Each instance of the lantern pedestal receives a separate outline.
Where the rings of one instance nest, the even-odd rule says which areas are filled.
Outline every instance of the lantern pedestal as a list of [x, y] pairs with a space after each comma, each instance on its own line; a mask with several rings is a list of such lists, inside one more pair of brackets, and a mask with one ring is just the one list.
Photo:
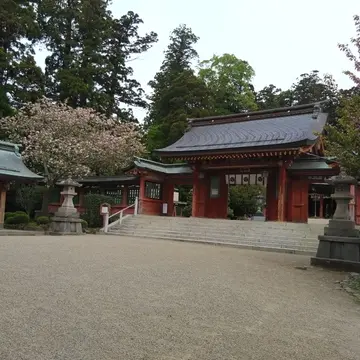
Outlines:
[[324, 235], [318, 236], [319, 242], [316, 257], [311, 258], [311, 264], [327, 267], [339, 270], [360, 272], [360, 232], [355, 227], [355, 222], [350, 219], [349, 206], [350, 201], [353, 197], [350, 192], [350, 185], [356, 184], [356, 180], [350, 176], [342, 175], [331, 177], [329, 183], [333, 184], [335, 188], [335, 192], [331, 197], [336, 201], [337, 205], [333, 218], [329, 222], [328, 226], [324, 228]]
[[63, 190], [61, 194], [64, 198], [63, 202], [61, 206], [54, 215], [54, 216], [50, 225], [50, 234], [55, 235], [79, 235], [83, 233], [81, 220], [79, 214], [74, 206], [73, 201], [74, 196], [76, 196], [75, 188], [82, 185], [78, 183], [69, 178], [69, 179], [60, 182], [56, 185], [63, 186]]
[[258, 195], [257, 198], [257, 211], [253, 217], [253, 220], [256, 221], [265, 221], [264, 210], [264, 196], [260, 195]]

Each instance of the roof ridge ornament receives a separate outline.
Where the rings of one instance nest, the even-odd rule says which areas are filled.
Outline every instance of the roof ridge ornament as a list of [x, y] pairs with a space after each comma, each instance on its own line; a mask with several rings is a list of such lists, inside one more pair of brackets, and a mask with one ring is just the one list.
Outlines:
[[320, 105], [320, 103], [317, 103], [314, 105], [312, 117], [313, 119], [317, 119], [319, 115], [322, 111], [322, 109]]
[[185, 128], [185, 132], [187, 132], [191, 130], [193, 121], [192, 119], [188, 119], [187, 122], [187, 127]]

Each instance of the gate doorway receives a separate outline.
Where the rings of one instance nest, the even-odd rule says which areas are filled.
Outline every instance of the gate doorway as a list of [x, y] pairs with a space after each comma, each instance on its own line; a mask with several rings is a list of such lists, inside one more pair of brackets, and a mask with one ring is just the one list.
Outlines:
[[266, 217], [266, 200], [267, 176], [267, 172], [252, 173], [248, 172], [248, 173], [226, 175], [226, 183], [228, 187], [229, 217], [237, 219], [250, 220], [256, 220], [265, 221]]

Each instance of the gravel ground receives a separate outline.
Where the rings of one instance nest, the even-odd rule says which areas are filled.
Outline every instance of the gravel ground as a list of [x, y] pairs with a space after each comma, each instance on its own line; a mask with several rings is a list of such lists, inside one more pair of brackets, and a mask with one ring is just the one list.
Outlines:
[[273, 253], [167, 241], [89, 235], [78, 237], [0, 237], [0, 360], [40, 360], [175, 359], [217, 360], [221, 359], [308, 360], [360, 360], [360, 307], [348, 294], [336, 289], [335, 281], [343, 278], [342, 274], [311, 268], [305, 271], [294, 268], [310, 263], [307, 256]]

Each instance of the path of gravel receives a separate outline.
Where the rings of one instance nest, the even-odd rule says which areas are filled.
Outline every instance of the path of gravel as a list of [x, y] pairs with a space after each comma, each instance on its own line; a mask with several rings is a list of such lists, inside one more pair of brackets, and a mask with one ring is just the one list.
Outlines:
[[0, 360], [133, 360], [189, 359], [204, 360], [234, 359], [269, 360], [356, 360], [360, 359], [360, 307], [348, 294], [336, 289], [335, 281], [341, 279], [343, 275], [318, 269], [298, 270], [293, 267], [308, 264], [309, 258], [304, 256], [263, 252], [177, 242], [89, 235], [78, 237], [0, 237]]

